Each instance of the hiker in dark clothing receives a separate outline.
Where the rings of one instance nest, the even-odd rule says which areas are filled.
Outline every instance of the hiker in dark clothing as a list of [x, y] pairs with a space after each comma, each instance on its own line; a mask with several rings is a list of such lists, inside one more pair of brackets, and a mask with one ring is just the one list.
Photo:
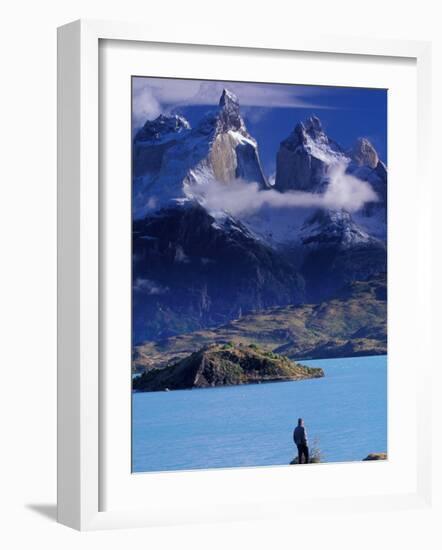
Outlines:
[[293, 433], [293, 438], [298, 450], [298, 464], [302, 464], [302, 456], [304, 455], [305, 460], [305, 464], [309, 463], [309, 451], [307, 438], [307, 434], [304, 426], [304, 422], [302, 418], [298, 418], [298, 424]]

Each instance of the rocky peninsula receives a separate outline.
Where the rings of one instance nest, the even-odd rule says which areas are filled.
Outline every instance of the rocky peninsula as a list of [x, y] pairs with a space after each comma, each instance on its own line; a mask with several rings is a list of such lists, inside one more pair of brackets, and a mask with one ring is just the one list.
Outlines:
[[308, 367], [295, 362], [284, 356], [264, 350], [256, 345], [236, 345], [228, 343], [226, 344], [211, 344], [170, 365], [163, 368], [149, 370], [133, 380], [133, 390], [138, 391], [161, 391], [235, 385], [281, 381], [293, 381], [323, 377], [325, 372], [320, 368]]

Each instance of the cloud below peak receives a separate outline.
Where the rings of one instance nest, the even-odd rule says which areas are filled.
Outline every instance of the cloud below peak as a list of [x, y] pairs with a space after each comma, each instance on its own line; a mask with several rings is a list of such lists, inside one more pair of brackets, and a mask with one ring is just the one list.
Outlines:
[[208, 181], [203, 184], [192, 186], [188, 192], [210, 211], [224, 211], [236, 216], [253, 214], [264, 207], [269, 207], [281, 209], [300, 208], [318, 208], [334, 210], [345, 210], [351, 213], [358, 211], [368, 202], [377, 202], [379, 199], [370, 184], [346, 173], [344, 163], [338, 163], [329, 169], [329, 183], [324, 193], [314, 193], [299, 191], [289, 191], [282, 193], [274, 189], [260, 189], [257, 183], [250, 183], [239, 180], [226, 184], [213, 181]]

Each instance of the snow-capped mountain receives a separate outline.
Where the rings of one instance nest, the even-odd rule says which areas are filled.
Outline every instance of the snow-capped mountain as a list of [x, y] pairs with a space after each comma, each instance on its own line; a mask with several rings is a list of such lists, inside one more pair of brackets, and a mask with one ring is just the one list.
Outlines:
[[[313, 193], [323, 193], [327, 190], [334, 168], [338, 165], [345, 167], [345, 172], [365, 182], [369, 183], [377, 196], [377, 201], [369, 202], [358, 212], [351, 216], [346, 216], [341, 220], [343, 224], [347, 223], [360, 226], [359, 230], [385, 241], [386, 233], [387, 167], [381, 162], [373, 145], [365, 138], [358, 139], [355, 145], [350, 151], [346, 151], [336, 142], [327, 136], [323, 129], [321, 122], [317, 117], [312, 116], [303, 123], [298, 123], [291, 134], [281, 142], [277, 157], [277, 167], [274, 188], [282, 192], [291, 191], [307, 191]], [[348, 227], [348, 233], [352, 233], [352, 228]], [[331, 213], [332, 217], [336, 218], [335, 214]]]
[[182, 117], [175, 115], [169, 117], [162, 115], [153, 121], [147, 121], [143, 128], [136, 134], [134, 141], [134, 177], [133, 186], [134, 216], [138, 218], [173, 203], [194, 199], [199, 192], [198, 187], [211, 181], [228, 185], [238, 179], [247, 182], [257, 182], [262, 189], [268, 187], [259, 158], [257, 143], [248, 132], [241, 114], [238, 100], [232, 92], [224, 90], [220, 99], [218, 109], [207, 114], [195, 128], [191, 129], [189, 123]]
[[335, 141], [328, 137], [323, 128], [319, 118], [312, 116], [304, 122], [299, 122], [289, 136], [281, 142], [277, 157], [277, 166], [275, 180], [275, 189], [284, 192], [290, 190], [317, 192], [322, 192], [328, 183], [330, 169], [337, 164], [342, 164], [346, 166], [346, 170], [360, 179], [371, 183], [379, 195], [380, 203], [385, 202], [386, 194], [387, 169], [380, 159], [374, 147], [367, 138], [359, 138], [354, 146], [350, 151], [346, 151]]

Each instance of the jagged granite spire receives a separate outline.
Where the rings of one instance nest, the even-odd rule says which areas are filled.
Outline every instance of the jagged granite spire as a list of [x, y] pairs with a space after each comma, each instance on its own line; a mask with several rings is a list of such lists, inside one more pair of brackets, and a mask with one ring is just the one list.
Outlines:
[[226, 89], [224, 89], [220, 98], [219, 105], [219, 118], [221, 131], [226, 131], [231, 130], [240, 131], [246, 134], [247, 133], [244, 122], [241, 116], [239, 102], [237, 96], [232, 92]]
[[226, 108], [228, 109], [233, 108], [237, 110], [239, 110], [239, 101], [236, 95], [228, 89], [224, 88], [221, 96], [219, 102], [219, 106], [222, 108]]
[[277, 157], [277, 166], [275, 184], [275, 189], [283, 192], [289, 190], [300, 190], [316, 192], [320, 191], [326, 181], [327, 171], [329, 166], [343, 159], [343, 152], [340, 146], [328, 137], [324, 131], [320, 119], [315, 116], [311, 116], [306, 121], [298, 123], [290, 135], [281, 142]]

